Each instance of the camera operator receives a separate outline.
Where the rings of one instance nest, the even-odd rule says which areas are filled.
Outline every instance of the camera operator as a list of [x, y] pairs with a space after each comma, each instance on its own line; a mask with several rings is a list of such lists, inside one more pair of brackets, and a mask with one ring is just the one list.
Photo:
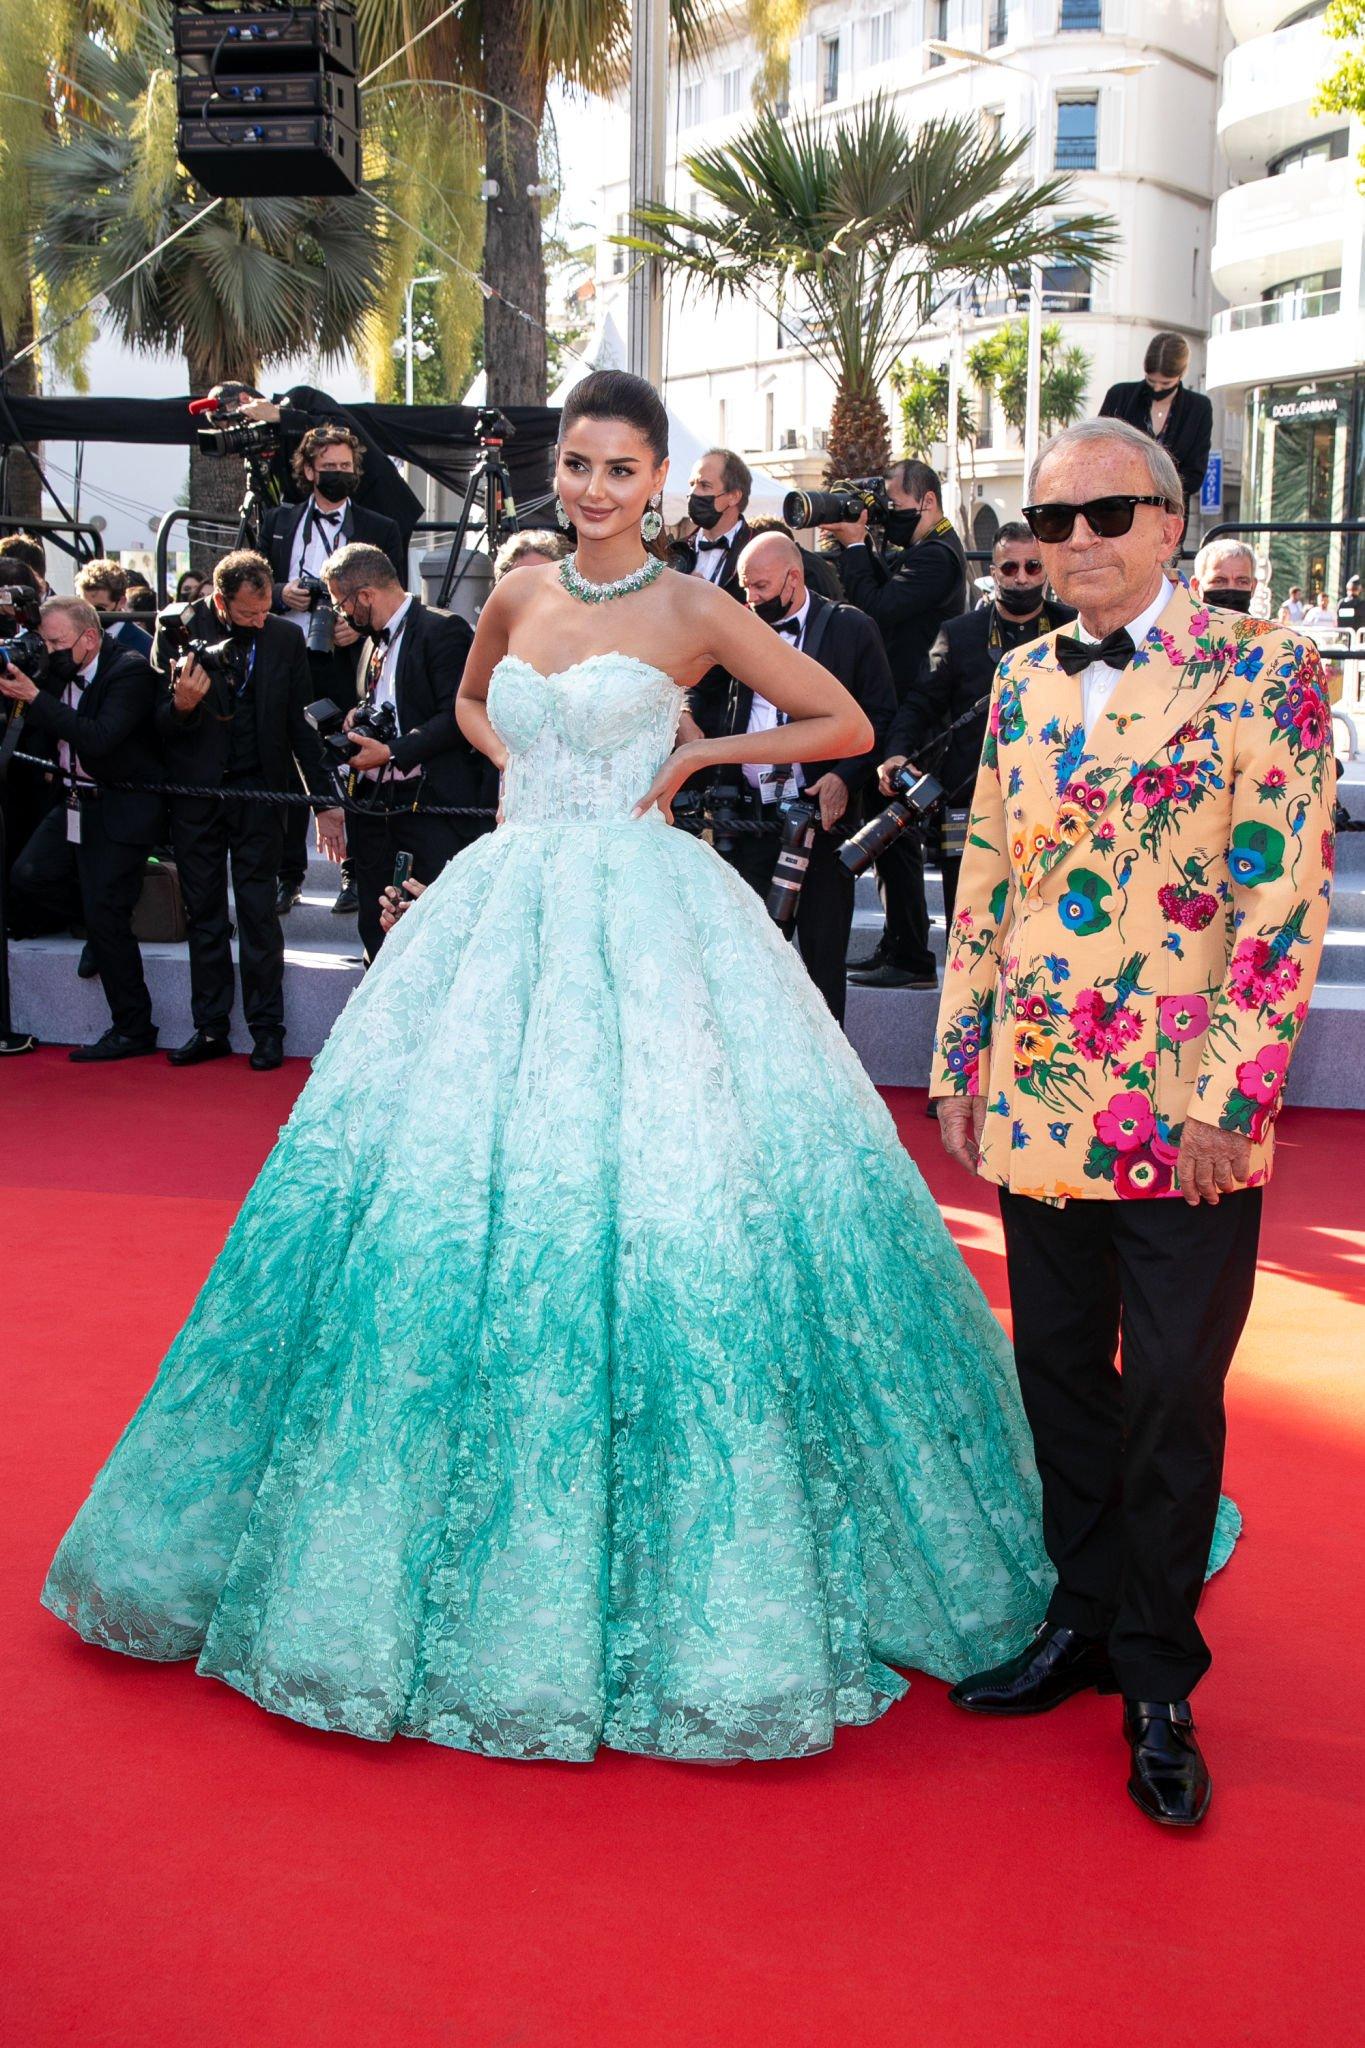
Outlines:
[[[966, 562], [961, 542], [943, 512], [941, 483], [936, 471], [921, 461], [897, 463], [883, 481], [890, 510], [882, 517], [883, 538], [897, 551], [883, 556], [868, 545], [869, 516], [826, 525], [822, 530], [842, 547], [837, 562], [847, 598], [875, 620], [886, 646], [899, 700], [913, 685], [942, 624], [965, 611], [969, 595]], [[921, 838], [917, 830], [904, 833], [877, 861], [878, 882], [885, 918], [884, 932], [873, 954], [850, 967], [850, 978], [865, 985], [891, 987], [934, 987], [938, 976], [930, 945]]]
[[129, 648], [145, 656], [151, 656], [152, 635], [139, 623], [127, 615], [125, 605], [128, 589], [128, 577], [121, 565], [110, 558], [96, 558], [82, 567], [74, 578], [76, 595], [100, 613], [106, 636], [122, 647]]
[[316, 733], [304, 717], [312, 682], [303, 641], [287, 620], [271, 615], [272, 581], [265, 559], [242, 549], [216, 563], [210, 596], [161, 614], [153, 659], [162, 687], [156, 722], [172, 780], [240, 792], [231, 802], [205, 797], [170, 797], [171, 834], [188, 924], [193, 1036], [167, 1056], [174, 1067], [194, 1066], [229, 1054], [234, 987], [228, 895], [229, 865], [238, 931], [243, 1013], [253, 1040], [251, 1067], [259, 1072], [279, 1067], [283, 1058], [284, 937], [275, 898], [287, 807], [252, 800], [248, 790], [300, 791], [300, 780], [323, 806], [317, 816], [318, 848], [337, 861], [344, 852], [344, 821]]
[[62, 692], [60, 698], [8, 664], [0, 675], [0, 694], [26, 706], [26, 723], [56, 739], [62, 767], [76, 779], [64, 805], [52, 809], [34, 831], [16, 862], [11, 879], [13, 928], [21, 935], [82, 921], [112, 1018], [112, 1027], [91, 1045], [72, 1049], [72, 1061], [107, 1061], [142, 1055], [157, 1049], [151, 1002], [132, 925], [147, 857], [163, 830], [162, 801], [150, 791], [98, 787], [103, 783], [156, 783], [164, 776], [153, 725], [157, 681], [144, 655], [119, 647], [104, 633], [99, 612], [79, 598], [56, 597], [43, 603], [39, 630], [48, 654], [48, 683]]
[[[492, 819], [424, 816], [415, 805], [496, 806], [498, 780], [490, 762], [467, 742], [454, 719], [455, 698], [473, 636], [465, 619], [431, 610], [407, 593], [384, 549], [358, 542], [342, 549], [326, 564], [325, 578], [334, 603], [366, 643], [362, 699], [345, 718], [356, 799], [366, 808], [349, 813], [348, 836], [359, 903], [359, 928], [367, 965], [381, 946], [380, 900], [400, 849], [412, 853], [415, 877], [425, 883], [433, 882], [453, 855], [492, 825]], [[388, 726], [396, 735], [387, 740], [366, 729]]]
[[[887, 655], [871, 622], [850, 606], [834, 604], [807, 589], [802, 552], [789, 534], [767, 533], [750, 541], [739, 558], [739, 580], [751, 611], [842, 681], [872, 722], [878, 741], [866, 754], [853, 759], [777, 767], [743, 764], [741, 802], [751, 820], [776, 820], [778, 803], [800, 792], [818, 804], [820, 815], [793, 926], [807, 970], [837, 1021], [843, 1023], [846, 995], [845, 958], [853, 916], [854, 883], [836, 857], [843, 835], [859, 819], [862, 793], [874, 776], [877, 751], [895, 706]], [[739, 834], [724, 856], [761, 895], [767, 896], [778, 857], [778, 835]], [[720, 732], [725, 735], [772, 730], [785, 719], [766, 699], [732, 679]]]
[[294, 459], [308, 432], [329, 424], [341, 424], [353, 433], [362, 447], [365, 460], [355, 491], [360, 507], [391, 519], [398, 528], [405, 556], [416, 524], [423, 516], [423, 504], [360, 419], [315, 387], [296, 386], [272, 399], [240, 382], [227, 382], [214, 386], [206, 396], [219, 400], [220, 416], [236, 414], [259, 425], [278, 427], [278, 445], [265, 462], [279, 500], [290, 501], [304, 494]]
[[[274, 507], [261, 524], [261, 551], [268, 559], [274, 580], [274, 610], [290, 618], [307, 639], [312, 699], [329, 698], [344, 709], [357, 702], [360, 637], [329, 603], [322, 579], [323, 566], [338, 549], [352, 542], [368, 543], [386, 552], [403, 587], [407, 581], [406, 550], [394, 521], [355, 502], [365, 465], [362, 444], [350, 429], [331, 422], [305, 432], [293, 456], [294, 474], [308, 494], [300, 503]], [[286, 915], [301, 894], [307, 866], [308, 818], [302, 810], [287, 820], [277, 896], [279, 911]], [[350, 863], [343, 865], [341, 890], [332, 908], [337, 915], [353, 914], [359, 908]]]
[[[1046, 574], [1031, 532], [1022, 521], [1010, 521], [999, 528], [992, 549], [993, 598], [985, 606], [946, 621], [930, 649], [917, 680], [902, 701], [886, 734], [887, 757], [878, 769], [882, 794], [890, 796], [894, 773], [907, 762], [932, 773], [944, 788], [944, 810], [965, 812], [979, 766], [987, 719], [986, 708], [954, 733], [945, 747], [933, 744], [946, 729], [989, 694], [996, 666], [1007, 652], [1074, 618], [1074, 610], [1047, 596]], [[940, 824], [945, 923], [951, 929], [961, 857], [961, 821], [949, 819]]]

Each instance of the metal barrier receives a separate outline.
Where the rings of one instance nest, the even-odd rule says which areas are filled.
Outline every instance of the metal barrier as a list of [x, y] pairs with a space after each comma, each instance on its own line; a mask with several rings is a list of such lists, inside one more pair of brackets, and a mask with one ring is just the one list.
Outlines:
[[206, 528], [212, 528], [230, 537], [223, 553], [230, 551], [240, 530], [240, 519], [225, 517], [217, 513], [206, 513], [192, 507], [176, 507], [162, 515], [156, 535], [154, 578], [158, 608], [164, 607], [169, 600], [168, 586], [169, 548], [170, 535], [177, 523], [182, 521], [188, 526], [192, 522]]
[[[102, 551], [102, 537], [99, 529], [91, 523], [77, 520], [30, 520], [16, 515], [0, 514], [0, 552], [3, 552], [3, 536], [4, 532], [23, 532], [40, 539], [51, 537], [62, 552], [71, 555], [78, 565], [99, 557]], [[66, 534], [73, 535], [73, 543], [69, 544], [61, 537]]]

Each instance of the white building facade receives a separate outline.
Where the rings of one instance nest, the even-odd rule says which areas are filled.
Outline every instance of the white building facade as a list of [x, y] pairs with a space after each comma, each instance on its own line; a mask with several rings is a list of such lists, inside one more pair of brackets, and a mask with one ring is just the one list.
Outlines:
[[[1063, 171], [1072, 181], [1071, 211], [1107, 214], [1117, 225], [1121, 248], [1111, 266], [1093, 275], [1059, 268], [1044, 275], [1044, 312], [1090, 360], [1085, 410], [1093, 413], [1111, 382], [1139, 377], [1148, 338], [1162, 328], [1184, 334], [1192, 347], [1191, 383], [1202, 389], [1211, 303], [1210, 248], [1213, 201], [1223, 175], [1216, 134], [1220, 57], [1230, 38], [1217, 0], [815, 0], [793, 52], [789, 101], [793, 116], [814, 112], [834, 124], [875, 93], [887, 94], [909, 126], [935, 116], [973, 115], [989, 130], [1031, 139], [1019, 170], [1032, 179]], [[751, 298], [719, 306], [668, 283], [665, 378], [668, 401], [696, 432], [796, 481], [818, 479], [834, 389], [827, 371], [783, 332], [773, 307]], [[694, 191], [683, 159], [736, 133], [750, 116], [757, 57], [739, 11], [733, 36], [669, 83], [670, 203], [690, 209]], [[955, 514], [972, 541], [986, 546], [1000, 521], [1017, 514], [1022, 495], [1020, 438], [992, 405], [963, 385], [976, 407], [978, 432], [959, 454]], [[624, 118], [603, 123], [597, 294], [623, 325], [627, 256], [604, 239], [627, 228], [627, 140]], [[965, 305], [907, 342], [903, 354], [941, 363], [1025, 311], [1023, 297]], [[1214, 442], [1236, 487], [1238, 405], [1228, 448], [1217, 405]], [[900, 448], [900, 424], [893, 392], [884, 392], [895, 448]], [[958, 47], [963, 58], [935, 54], [932, 40]]]
[[[1365, 197], [1361, 191], [1362, 123], [1339, 115], [1311, 111], [1318, 87], [1346, 50], [1323, 31], [1324, 0], [1223, 0], [1235, 44], [1223, 65], [1217, 127], [1230, 184], [1215, 206], [1212, 264], [1215, 287], [1231, 304], [1215, 315], [1208, 353], [1208, 388], [1246, 418], [1242, 511], [1247, 520], [1329, 522], [1361, 517], [1365, 510], [1365, 285]], [[1263, 545], [1276, 602], [1294, 582], [1338, 595], [1347, 574], [1365, 567], [1358, 538], [1269, 536]]]

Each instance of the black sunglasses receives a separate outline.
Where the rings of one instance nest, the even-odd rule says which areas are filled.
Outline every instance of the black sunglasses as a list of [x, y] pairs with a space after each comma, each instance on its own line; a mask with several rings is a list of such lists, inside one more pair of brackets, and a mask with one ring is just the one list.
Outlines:
[[1022, 575], [1032, 579], [1042, 576], [1044, 566], [1040, 559], [1030, 558], [1021, 562], [1013, 560], [1002, 560], [995, 565], [994, 574], [1008, 580]]
[[1083, 516], [1096, 537], [1112, 538], [1127, 534], [1132, 528], [1137, 505], [1152, 505], [1168, 512], [1175, 509], [1160, 495], [1126, 494], [1102, 497], [1083, 503], [1046, 503], [1023, 507], [1023, 516], [1037, 540], [1047, 544], [1064, 543], [1071, 538], [1077, 516]]

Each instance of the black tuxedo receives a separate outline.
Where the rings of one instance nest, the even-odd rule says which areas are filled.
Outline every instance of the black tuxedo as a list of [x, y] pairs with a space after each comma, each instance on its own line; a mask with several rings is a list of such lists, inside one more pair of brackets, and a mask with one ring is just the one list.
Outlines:
[[294, 486], [290, 458], [305, 433], [315, 427], [331, 423], [347, 426], [363, 442], [365, 456], [357, 497], [359, 508], [382, 515], [396, 525], [405, 552], [415, 526], [423, 515], [423, 504], [359, 418], [316, 387], [298, 386], [290, 388], [276, 400], [280, 405], [281, 454], [272, 465], [283, 498], [292, 498]]
[[[832, 771], [850, 790], [848, 810], [833, 832], [818, 827], [794, 924], [804, 963], [837, 1021], [843, 1023], [846, 995], [845, 961], [853, 915], [854, 883], [837, 858], [840, 845], [860, 819], [863, 794], [875, 774], [884, 735], [896, 705], [890, 670], [877, 629], [854, 607], [831, 603], [811, 592], [801, 648], [844, 684], [874, 725], [874, 743], [867, 752], [843, 760], [802, 763], [806, 786]], [[777, 837], [741, 835], [727, 858], [760, 894], [767, 895], [778, 855]], [[707, 732], [711, 738], [747, 732], [755, 694], [749, 687], [730, 678], [722, 715]], [[758, 816], [762, 807], [750, 802], [751, 814]], [[741, 777], [740, 790], [751, 791], [751, 785]]]
[[[169, 800], [172, 838], [187, 916], [193, 1018], [197, 1031], [227, 1037], [234, 992], [228, 895], [229, 867], [236, 908], [244, 1016], [254, 1034], [283, 1035], [284, 938], [275, 902], [288, 810], [240, 795], [228, 802], [210, 798], [174, 797]], [[177, 649], [159, 622], [153, 658], [161, 679], [156, 722], [172, 780], [246, 791], [253, 788], [300, 793], [300, 778], [323, 805], [337, 802], [319, 738], [304, 716], [313, 681], [301, 633], [284, 619], [271, 616], [255, 639], [248, 677], [240, 695], [229, 677], [214, 676], [208, 695], [187, 714], [175, 710], [170, 666]], [[219, 641], [229, 629], [209, 599], [195, 604], [190, 629], [195, 638]], [[250, 721], [248, 734], [233, 730], [242, 719]], [[305, 832], [310, 813], [298, 806]]]
[[[110, 789], [79, 798], [79, 843], [69, 839], [67, 806], [59, 804], [39, 823], [15, 863], [12, 875], [14, 929], [35, 931], [83, 920], [115, 1028], [131, 1039], [153, 1034], [151, 1003], [132, 926], [148, 852], [165, 831], [162, 798], [150, 791]], [[40, 691], [25, 715], [37, 735], [70, 744], [84, 774], [96, 783], [154, 783], [165, 779], [154, 728], [156, 678], [144, 655], [119, 648], [105, 636], [94, 673], [73, 709], [49, 691]]]
[[[1205, 476], [1212, 435], [1212, 404], [1207, 395], [1189, 390], [1181, 383], [1175, 393], [1162, 434], [1156, 437], [1175, 461], [1186, 499], [1199, 494]], [[1108, 389], [1099, 409], [1099, 416], [1117, 418], [1150, 435], [1152, 390], [1145, 380], [1115, 384]]]
[[[357, 802], [370, 808], [348, 817], [348, 839], [359, 902], [359, 928], [367, 960], [372, 960], [382, 941], [378, 900], [392, 877], [394, 854], [403, 849], [413, 853], [415, 879], [432, 883], [453, 855], [493, 825], [492, 818], [427, 817], [413, 812], [413, 804], [497, 807], [497, 775], [491, 763], [468, 742], [455, 721], [455, 699], [473, 636], [467, 621], [456, 615], [434, 611], [413, 597], [402, 620], [393, 674], [393, 696], [400, 736], [393, 750], [393, 766], [403, 771], [421, 768], [420, 779], [357, 781]], [[368, 667], [372, 641], [363, 651], [362, 674]]]

